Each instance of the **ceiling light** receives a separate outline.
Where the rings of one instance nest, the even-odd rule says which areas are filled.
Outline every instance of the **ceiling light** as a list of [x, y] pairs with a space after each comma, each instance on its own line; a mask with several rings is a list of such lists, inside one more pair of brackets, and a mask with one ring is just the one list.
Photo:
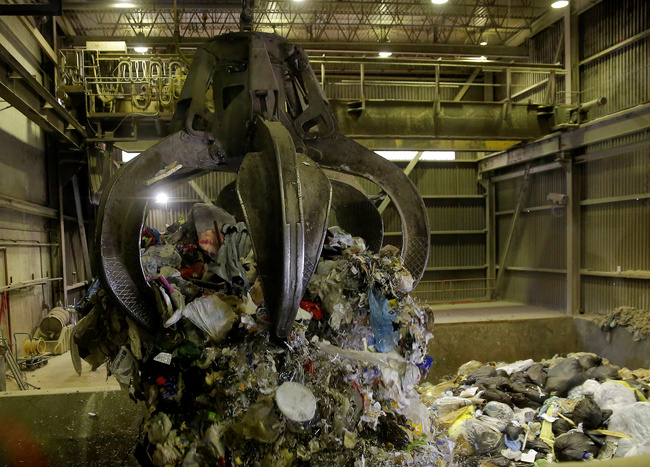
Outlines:
[[382, 51], [378, 53], [379, 57], [386, 58], [391, 56], [392, 54], [392, 52], [384, 51]]
[[558, 0], [551, 4], [551, 7], [556, 9], [563, 8], [569, 5], [569, 1], [565, 0]]
[[138, 53], [146, 53], [149, 49], [149, 47], [145, 46], [136, 46], [135, 48], [134, 46], [134, 51]]
[[481, 42], [480, 43], [481, 46], [486, 46], [488, 44], [487, 41], [483, 41]]
[[119, 8], [134, 8], [135, 6], [134, 4], [130, 3], [118, 3], [114, 4], [114, 7]]
[[447, 3], [448, 0], [431, 0], [433, 4], [442, 4]]
[[164, 193], [159, 193], [156, 197], [156, 203], [162, 204], [166, 204], [168, 201], [168, 195]]

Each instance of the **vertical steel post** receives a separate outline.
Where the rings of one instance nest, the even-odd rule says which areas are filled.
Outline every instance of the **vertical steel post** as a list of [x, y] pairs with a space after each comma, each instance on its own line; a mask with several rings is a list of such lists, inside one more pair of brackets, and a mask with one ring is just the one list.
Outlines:
[[569, 159], [565, 165], [566, 175], [567, 197], [566, 235], [567, 273], [567, 281], [566, 288], [567, 292], [566, 313], [568, 315], [578, 314], [581, 307], [581, 277], [580, 273], [581, 261], [581, 218], [580, 195], [580, 179], [577, 166]]

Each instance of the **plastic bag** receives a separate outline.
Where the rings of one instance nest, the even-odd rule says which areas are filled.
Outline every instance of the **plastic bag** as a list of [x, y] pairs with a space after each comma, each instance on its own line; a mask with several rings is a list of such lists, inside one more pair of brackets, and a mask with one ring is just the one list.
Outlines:
[[627, 457], [636, 456], [644, 454], [650, 454], [650, 443], [647, 442], [650, 438], [650, 402], [637, 402], [629, 405], [620, 407], [615, 410], [611, 418], [608, 426], [609, 430], [619, 432], [632, 436], [632, 440], [623, 438], [618, 440], [619, 445], [614, 457]]
[[570, 417], [578, 426], [581, 422], [584, 428], [589, 429], [596, 429], [602, 424], [602, 411], [598, 404], [590, 397], [586, 397], [578, 403]]
[[548, 371], [548, 375], [546, 383], [546, 388], [549, 392], [554, 393], [561, 397], [565, 397], [570, 389], [581, 384], [587, 379], [583, 369], [577, 359], [573, 358], [566, 358]]
[[620, 368], [615, 366], [600, 366], [588, 369], [585, 374], [588, 379], [592, 379], [597, 381], [601, 383], [609, 379], [614, 379], [618, 380], [621, 379], [618, 372]]
[[503, 403], [495, 401], [489, 401], [483, 409], [483, 413], [490, 417], [498, 419], [506, 423], [506, 424], [513, 420], [515, 415], [512, 409], [507, 405]]
[[586, 354], [579, 357], [578, 360], [582, 367], [586, 370], [601, 365], [602, 361], [602, 358], [594, 354]]
[[546, 382], [547, 376], [544, 365], [540, 363], [536, 363], [523, 372], [526, 377], [532, 383], [538, 386], [544, 387]]
[[587, 379], [581, 386], [577, 386], [570, 390], [568, 394], [569, 398], [579, 398], [582, 396], [593, 396], [596, 391], [600, 388], [601, 384], [593, 379]]
[[180, 268], [181, 264], [181, 257], [173, 245], [166, 244], [164, 245], [157, 245], [147, 248], [141, 257], [142, 266], [146, 276], [153, 278], [157, 278], [162, 268], [166, 266], [176, 269]]
[[636, 398], [634, 392], [624, 385], [614, 382], [605, 382], [594, 392], [594, 400], [602, 410], [610, 409], [616, 411], [618, 407], [626, 406], [636, 403]]
[[531, 367], [535, 363], [531, 358], [527, 360], [522, 360], [508, 365], [497, 367], [497, 370], [504, 370], [509, 375], [516, 372], [521, 372], [526, 370]]
[[600, 449], [590, 438], [583, 433], [577, 432], [573, 432], [559, 436], [555, 441], [554, 449], [556, 457], [560, 461], [585, 461], [596, 457]]
[[467, 419], [464, 423], [457, 439], [457, 444], [467, 444], [466, 448], [470, 453], [481, 454], [495, 454], [499, 452], [502, 447], [502, 443], [503, 435], [497, 428], [490, 424], [476, 419]]
[[432, 408], [437, 412], [438, 416], [442, 416], [449, 413], [457, 410], [473, 403], [468, 399], [459, 397], [447, 396], [443, 396], [438, 399], [433, 403]]
[[391, 313], [388, 306], [388, 301], [382, 294], [371, 287], [369, 291], [368, 298], [370, 310], [370, 322], [375, 338], [375, 349], [381, 353], [385, 353], [394, 349], [399, 339], [400, 335], [399, 331], [394, 331], [393, 324], [397, 317], [396, 313]]
[[130, 383], [133, 372], [134, 357], [128, 348], [123, 345], [114, 359], [108, 366], [111, 373], [117, 380], [120, 384], [128, 386]]
[[215, 342], [219, 342], [223, 340], [234, 324], [237, 320], [237, 317], [230, 306], [215, 295], [200, 297], [184, 307], [182, 314], [194, 324], [203, 331]]
[[485, 365], [478, 369], [471, 372], [467, 377], [467, 383], [472, 384], [479, 380], [486, 378], [490, 378], [496, 376], [496, 370], [493, 366]]

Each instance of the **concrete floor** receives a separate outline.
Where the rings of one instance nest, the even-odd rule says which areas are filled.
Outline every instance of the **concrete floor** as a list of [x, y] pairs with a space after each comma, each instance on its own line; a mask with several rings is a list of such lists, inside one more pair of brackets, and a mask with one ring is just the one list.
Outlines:
[[[89, 364], [82, 360], [82, 373], [80, 377], [74, 370], [69, 351], [63, 354], [51, 357], [46, 365], [33, 371], [26, 371], [27, 382], [37, 388], [46, 389], [85, 388], [91, 388], [98, 391], [103, 390], [115, 390], [119, 389], [119, 385], [113, 377], [106, 378], [106, 369], [105, 365], [99, 368], [96, 372], [92, 372]], [[7, 374], [7, 392], [19, 391], [15, 381]]]

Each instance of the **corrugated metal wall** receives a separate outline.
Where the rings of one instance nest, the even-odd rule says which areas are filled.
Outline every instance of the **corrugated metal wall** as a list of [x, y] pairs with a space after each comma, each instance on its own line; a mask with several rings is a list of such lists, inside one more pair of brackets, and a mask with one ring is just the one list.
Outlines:
[[[582, 103], [604, 96], [608, 99], [607, 105], [590, 111], [590, 118], [594, 118], [612, 113], [650, 100], [650, 37], [648, 36], [581, 66], [580, 75], [582, 95]], [[606, 0], [593, 7], [580, 16], [580, 61], [585, 60], [619, 43], [642, 33], [650, 28], [650, 3], [646, 1], [632, 0]]]
[[[457, 153], [458, 160], [453, 162], [420, 162], [408, 176], [419, 189], [427, 207], [431, 231], [431, 248], [426, 272], [415, 292], [415, 297], [428, 302], [477, 300], [486, 297], [486, 199], [483, 194], [483, 189], [477, 182], [476, 164], [466, 161], [475, 159], [475, 153]], [[395, 209], [390, 207], [383, 214], [386, 232], [393, 232], [401, 230], [399, 218]], [[385, 239], [385, 243], [401, 246], [401, 235], [390, 235]], [[397, 163], [403, 168], [406, 163]]]
[[[622, 305], [650, 309], [650, 132], [644, 131], [583, 148], [586, 155], [629, 144], [648, 141], [647, 147], [610, 157], [584, 162], [575, 167], [575, 176], [579, 179], [581, 228], [581, 309], [588, 313], [603, 313]], [[650, 3], [631, 0], [606, 0], [586, 11], [579, 18], [580, 42], [580, 60], [584, 60], [630, 38], [636, 38], [630, 44], [581, 65], [581, 102], [602, 96], [609, 98], [607, 105], [590, 110], [589, 119], [609, 114], [650, 101], [650, 82], [648, 73], [650, 53], [647, 31], [650, 27]], [[503, 286], [503, 298], [564, 310], [566, 306], [566, 218], [561, 207], [553, 210], [536, 210], [522, 213], [509, 263]], [[521, 178], [496, 183], [497, 239], [497, 263], [502, 255]], [[549, 192], [567, 193], [565, 170], [556, 169], [531, 176], [530, 191], [525, 207], [547, 206], [546, 196]], [[560, 21], [531, 41], [531, 51], [539, 61], [556, 48], [563, 27]], [[631, 274], [643, 275], [649, 279], [624, 277]]]
[[[523, 210], [518, 219], [508, 260], [507, 267], [516, 269], [507, 272], [503, 286], [502, 298], [562, 310], [565, 305], [565, 275], [561, 273], [566, 267], [566, 225], [565, 210], [561, 207], [539, 210], [534, 209], [550, 207], [547, 199], [548, 193], [566, 193], [566, 186], [563, 173], [557, 170], [530, 175], [528, 189], [522, 201]], [[512, 225], [513, 214], [519, 195], [522, 178], [515, 178], [496, 183], [496, 215], [497, 265], [501, 263], [509, 231]], [[539, 271], [539, 269], [551, 269], [556, 271]]]
[[[564, 25], [563, 18], [531, 39], [529, 44], [530, 52], [530, 61], [533, 63], [560, 64], [564, 65], [563, 43]], [[543, 85], [517, 96], [514, 100], [516, 102], [523, 102], [530, 101], [534, 103], [547, 104], [549, 99], [559, 100], [563, 100], [564, 82], [564, 76], [558, 74], [556, 77], [556, 95], [548, 95], [548, 84]], [[548, 78], [549, 74], [536, 73], [526, 74], [517, 73], [512, 75], [513, 93], [517, 93], [535, 85]]]

